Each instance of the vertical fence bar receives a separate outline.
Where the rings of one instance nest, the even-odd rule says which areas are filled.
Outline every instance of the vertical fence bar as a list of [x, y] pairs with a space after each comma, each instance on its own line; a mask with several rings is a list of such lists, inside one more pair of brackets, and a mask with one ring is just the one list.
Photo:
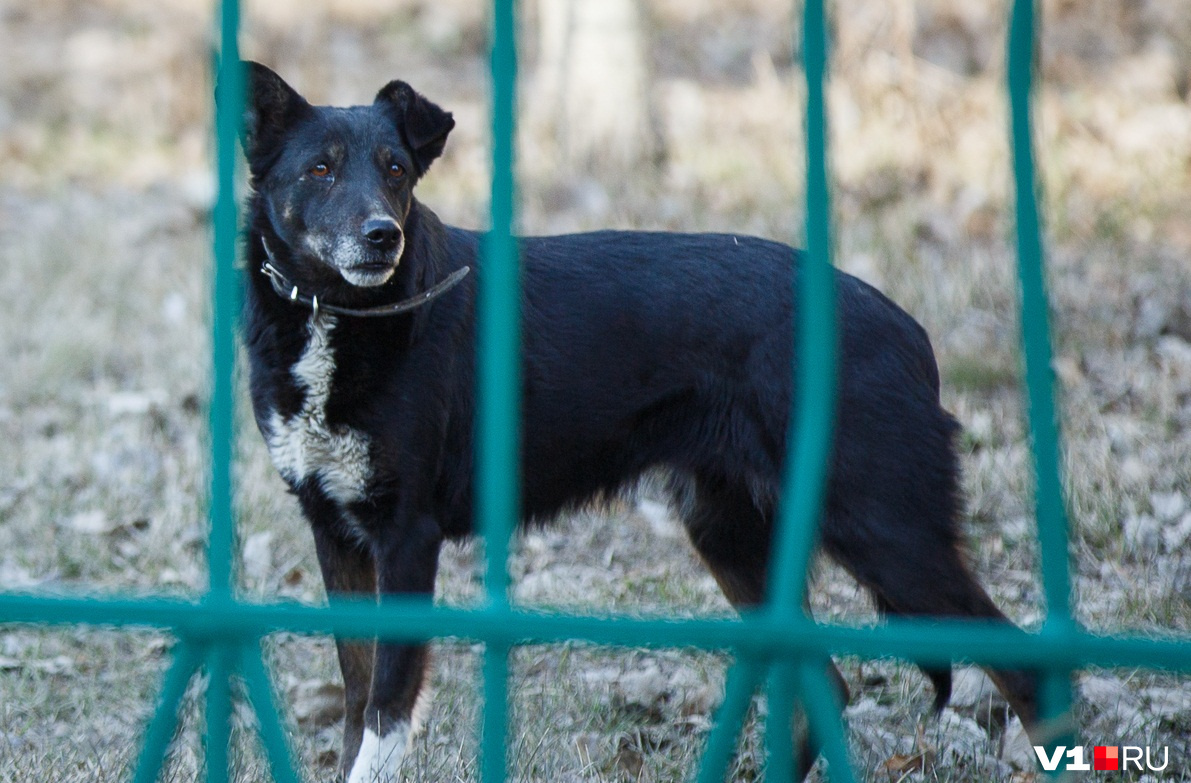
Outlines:
[[803, 53], [807, 90], [806, 113], [806, 222], [807, 248], [797, 272], [796, 400], [790, 422], [784, 483], [774, 560], [770, 571], [768, 605], [777, 612], [800, 608], [805, 592], [807, 567], [816, 539], [826, 481], [835, 407], [836, 361], [835, 292], [830, 226], [830, 195], [827, 182], [826, 115], [824, 100], [828, 45], [823, 0], [805, 0], [803, 24]]
[[240, 293], [235, 261], [238, 236], [235, 188], [236, 162], [236, 141], [242, 114], [244, 83], [238, 53], [239, 3], [235, 0], [223, 0], [220, 5], [220, 45], [216, 108], [218, 197], [214, 209], [214, 258], [212, 293], [213, 320], [212, 335], [213, 375], [209, 419], [211, 447], [210, 508], [210, 536], [208, 550], [209, 590], [207, 599], [217, 605], [227, 601], [231, 594], [233, 526], [231, 465], [234, 420], [233, 383], [235, 358], [234, 331]]
[[696, 778], [696, 783], [722, 783], [730, 760], [736, 747], [752, 698], [760, 682], [764, 669], [755, 659], [745, 659], [737, 662], [729, 671], [723, 701], [719, 708], [715, 725], [708, 741]]
[[485, 645], [483, 668], [484, 689], [483, 712], [483, 725], [481, 733], [481, 780], [485, 783], [501, 783], [506, 779], [508, 756], [507, 751], [509, 735], [508, 728], [508, 664], [510, 647], [502, 642], [488, 640]]
[[[1059, 431], [1054, 398], [1047, 296], [1044, 273], [1044, 259], [1037, 193], [1039, 185], [1034, 164], [1031, 103], [1036, 45], [1035, 0], [1015, 0], [1010, 22], [1007, 78], [1011, 110], [1011, 133], [1016, 204], [1016, 241], [1021, 288], [1022, 336], [1025, 358], [1029, 425], [1031, 429], [1036, 490], [1036, 509], [1041, 555], [1043, 581], [1048, 610], [1044, 633], [1067, 634], [1074, 630], [1070, 601], [1068, 530], [1060, 473]], [[1071, 698], [1067, 672], [1053, 669], [1044, 678], [1041, 703], [1042, 717], [1053, 718], [1068, 712]]]
[[795, 677], [797, 662], [779, 659], [771, 669], [768, 684], [768, 712], [765, 728], [765, 737], [767, 750], [766, 779], [777, 781], [796, 781], [795, 772], [801, 751], [793, 742], [793, 729], [798, 699], [796, 699], [797, 683]]
[[513, 141], [516, 60], [513, 26], [514, 0], [495, 0], [494, 35], [491, 66], [493, 81], [493, 164], [491, 198], [491, 227], [484, 240], [484, 264], [478, 275], [477, 331], [479, 400], [478, 413], [478, 520], [487, 551], [487, 584], [489, 601], [500, 606], [506, 603], [508, 541], [514, 527], [519, 500], [519, 331], [519, 259], [511, 233], [514, 216]]
[[[828, 41], [824, 0], [805, 0], [803, 18], [803, 59], [807, 89], [806, 112], [806, 251], [797, 273], [796, 389], [787, 442], [787, 455], [776, 546], [768, 581], [767, 610], [789, 623], [805, 623], [808, 634], [814, 631], [802, 615], [810, 558], [816, 542], [828, 473], [836, 394], [837, 340], [834, 275], [832, 263], [831, 208], [827, 172], [827, 121], [824, 92], [827, 75]], [[768, 775], [777, 780], [793, 779], [794, 770], [790, 726], [794, 704], [793, 693], [799, 689], [798, 661], [782, 661], [776, 665], [770, 681], [770, 710], [766, 736], [770, 752]], [[808, 730], [834, 743], [842, 741], [838, 712], [831, 712], [830, 701], [819, 698], [807, 712]], [[830, 751], [837, 764], [832, 773], [837, 781], [851, 781], [851, 767], [837, 761], [848, 757], [843, 744]], [[829, 723], [836, 725], [834, 730], [821, 728]]]
[[[489, 610], [500, 610], [507, 606], [507, 564], [509, 540], [518, 515], [520, 476], [519, 464], [520, 346], [520, 273], [518, 253], [512, 236], [515, 196], [514, 171], [514, 144], [516, 79], [515, 0], [494, 0], [492, 44], [490, 65], [493, 90], [492, 119], [492, 145], [491, 227], [485, 238], [483, 266], [478, 275], [477, 327], [479, 400], [478, 415], [478, 521], [485, 540], [487, 562], [486, 581]], [[498, 783], [505, 779], [508, 702], [508, 646], [488, 638], [484, 664], [484, 711], [482, 741], [482, 779], [488, 783]]]
[[241, 645], [238, 663], [239, 669], [245, 681], [248, 695], [259, 721], [259, 732], [275, 783], [301, 783], [296, 774], [292, 756], [284, 732], [284, 724], [275, 702], [273, 691], [262, 656], [263, 652], [258, 643], [245, 643]]
[[158, 707], [155, 714], [146, 730], [143, 747], [136, 766], [133, 783], [154, 783], [163, 765], [168, 747], [178, 724], [178, 714], [187, 686], [202, 661], [194, 646], [179, 643], [174, 662], [166, 674]]
[[208, 783], [227, 783], [229, 776], [231, 721], [233, 710], [231, 688], [231, 677], [233, 669], [231, 649], [223, 645], [211, 645], [206, 647], [208, 677], [206, 716], [206, 779]]
[[[210, 448], [210, 475], [208, 563], [209, 585], [204, 602], [216, 612], [230, 610], [234, 600], [232, 586], [233, 512], [231, 467], [234, 420], [233, 380], [235, 359], [234, 332], [239, 300], [239, 277], [235, 269], [238, 215], [235, 195], [236, 141], [242, 114], [244, 84], [238, 48], [239, 10], [238, 0], [221, 0], [219, 22], [219, 53], [216, 110], [216, 163], [218, 194], [213, 214], [212, 343], [212, 387], [209, 416]], [[225, 783], [229, 775], [232, 651], [225, 643], [206, 647], [208, 678], [206, 729], [206, 776], [209, 783]]]
[[1029, 421], [1032, 433], [1036, 489], [1036, 502], [1043, 571], [1050, 621], [1065, 623], [1070, 620], [1067, 524], [1060, 477], [1059, 435], [1053, 391], [1048, 303], [1043, 270], [1044, 263], [1037, 195], [1038, 184], [1034, 166], [1031, 118], [1031, 96], [1033, 76], [1033, 54], [1036, 43], [1034, 24], [1034, 0], [1016, 0], [1012, 12], [1008, 75], [1012, 117], [1013, 170], [1016, 192], [1016, 239], [1022, 302], [1022, 336], [1025, 355]]
[[827, 715], [826, 719], [808, 721], [808, 728], [815, 746], [822, 748], [831, 773], [831, 779], [837, 783], [854, 780], [849, 757], [846, 737], [841, 723], [837, 718], [843, 706], [832, 682], [823, 676], [826, 666], [832, 665], [828, 656], [820, 660], [804, 661], [800, 664], [798, 674], [801, 692], [809, 716]]
[[[830, 205], [826, 171], [826, 114], [823, 95], [827, 61], [827, 35], [823, 0], [805, 0], [803, 12], [803, 59], [807, 90], [806, 113], [806, 156], [807, 160], [806, 215], [807, 250], [796, 269], [797, 303], [795, 390], [787, 439], [785, 473], [778, 517], [779, 523], [769, 573], [765, 609], [787, 623], [804, 623], [813, 632], [800, 613], [805, 594], [807, 570], [816, 541], [834, 416], [835, 378], [835, 314], [834, 273], [831, 262]], [[792, 695], [780, 693], [783, 688], [795, 688], [794, 661], [778, 665], [770, 679], [770, 707], [766, 736], [770, 756], [767, 775], [776, 779], [790, 777], [793, 771], [789, 723], [792, 718]], [[698, 780], [705, 783], [722, 778], [723, 754], [738, 730], [724, 722], [737, 713], [724, 708], [711, 736]], [[735, 682], [753, 679], [743, 669]], [[836, 716], [823, 716], [818, 718], [836, 721]], [[738, 668], [755, 664], [743, 661]], [[848, 768], [838, 774], [850, 775]]]

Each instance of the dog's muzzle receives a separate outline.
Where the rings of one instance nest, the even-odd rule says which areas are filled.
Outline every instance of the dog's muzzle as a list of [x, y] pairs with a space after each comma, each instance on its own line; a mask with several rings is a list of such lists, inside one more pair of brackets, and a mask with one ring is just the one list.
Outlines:
[[387, 282], [400, 262], [405, 242], [401, 226], [395, 219], [386, 216], [369, 218], [362, 223], [359, 237], [355, 240], [339, 240], [332, 249], [331, 258], [333, 265], [350, 285], [361, 287], [375, 287]]

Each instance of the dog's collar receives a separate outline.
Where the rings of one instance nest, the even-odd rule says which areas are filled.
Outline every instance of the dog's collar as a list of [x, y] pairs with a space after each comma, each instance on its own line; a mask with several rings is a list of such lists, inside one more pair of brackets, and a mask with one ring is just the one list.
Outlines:
[[316, 319], [321, 312], [358, 317], [380, 317], [396, 315], [411, 311], [436, 299], [454, 287], [471, 271], [469, 266], [462, 267], [429, 289], [406, 299], [394, 303], [368, 308], [350, 308], [332, 305], [319, 301], [317, 295], [308, 296], [300, 293], [298, 287], [290, 282], [273, 264], [274, 255], [262, 236], [262, 244], [269, 260], [261, 264], [260, 272], [269, 278], [273, 290], [281, 297], [293, 302], [301, 303], [311, 308]]

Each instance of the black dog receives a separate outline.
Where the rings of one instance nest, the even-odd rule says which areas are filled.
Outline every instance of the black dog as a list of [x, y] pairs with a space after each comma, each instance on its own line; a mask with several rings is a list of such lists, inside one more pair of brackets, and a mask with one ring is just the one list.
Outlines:
[[[256, 419], [278, 470], [295, 493], [312, 528], [327, 589], [333, 593], [432, 593], [441, 541], [471, 532], [476, 277], [482, 274], [478, 233], [446, 226], [413, 196], [413, 187], [443, 149], [453, 117], [398, 80], [383, 87], [369, 107], [313, 107], [266, 67], [248, 63], [249, 95], [243, 142], [251, 172], [245, 335]], [[523, 505], [526, 518], [543, 519], [630, 485], [645, 471], [662, 467], [671, 479], [677, 509], [697, 550], [736, 606], [756, 605], [763, 595], [792, 398], [795, 251], [780, 243], [726, 235], [600, 232], [523, 239]], [[879, 608], [890, 613], [1005, 619], [964, 565], [957, 528], [961, 505], [954, 419], [940, 406], [938, 373], [927, 335], [914, 320], [876, 290], [849, 275], [837, 274], [840, 378], [835, 435], [821, 545], [871, 591]], [[350, 783], [395, 779], [408, 738], [417, 723], [427, 661], [424, 645], [341, 643], [337, 646], [347, 694], [342, 771]], [[991, 672], [1015, 709], [1028, 722], [1034, 717], [1035, 683], [1029, 672]], [[949, 671], [930, 671], [941, 706], [950, 694]]]

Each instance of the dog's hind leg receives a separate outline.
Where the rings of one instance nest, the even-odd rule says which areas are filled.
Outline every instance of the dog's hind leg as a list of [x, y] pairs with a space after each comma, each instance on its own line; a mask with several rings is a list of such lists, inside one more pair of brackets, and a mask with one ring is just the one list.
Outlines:
[[[912, 522], [898, 516], [895, 504], [875, 508], [869, 503], [867, 512], [834, 512], [828, 516], [823, 533], [823, 548], [874, 595], [878, 608], [884, 612], [909, 617], [927, 616], [982, 619], [1012, 625], [969, 571], [960, 550], [958, 533], [950, 511], [939, 506], [921, 505], [921, 516], [946, 515]], [[1011, 669], [988, 669], [989, 674], [1028, 729], [1036, 719], [1036, 676], [1030, 671]], [[949, 697], [950, 671], [925, 669], [937, 688], [936, 707], [941, 708]]]
[[[314, 529], [314, 537], [321, 570], [328, 594], [349, 597], [375, 596], [377, 588], [375, 566], [370, 547], [357, 540], [346, 538], [336, 529], [331, 529], [326, 525], [316, 525]], [[336, 639], [336, 646], [345, 688], [344, 699], [345, 712], [342, 754], [340, 758], [341, 772], [345, 779], [358, 753], [364, 732], [364, 713], [371, 686], [375, 647], [375, 641], [346, 641]]]
[[[691, 479], [675, 479], [672, 483], [676, 506], [694, 546], [733, 605], [739, 609], [758, 606], [764, 600], [772, 529], [771, 514], [758, 508], [753, 495], [747, 488], [709, 475]], [[805, 778], [820, 752], [799, 714], [792, 727], [799, 750], [797, 774], [800, 779]], [[848, 686], [835, 664], [829, 661], [825, 673], [836, 689], [842, 703], [847, 703], [849, 696]]]
[[[425, 643], [379, 642], [376, 647], [370, 694], [363, 715], [363, 737], [347, 775], [347, 783], [396, 783], [409, 740], [418, 731], [428, 705], [425, 679], [428, 670], [429, 654]], [[438, 524], [428, 516], [417, 516], [404, 523], [394, 521], [378, 535], [375, 547], [377, 582], [381, 596], [392, 594], [432, 596], [442, 535]]]

